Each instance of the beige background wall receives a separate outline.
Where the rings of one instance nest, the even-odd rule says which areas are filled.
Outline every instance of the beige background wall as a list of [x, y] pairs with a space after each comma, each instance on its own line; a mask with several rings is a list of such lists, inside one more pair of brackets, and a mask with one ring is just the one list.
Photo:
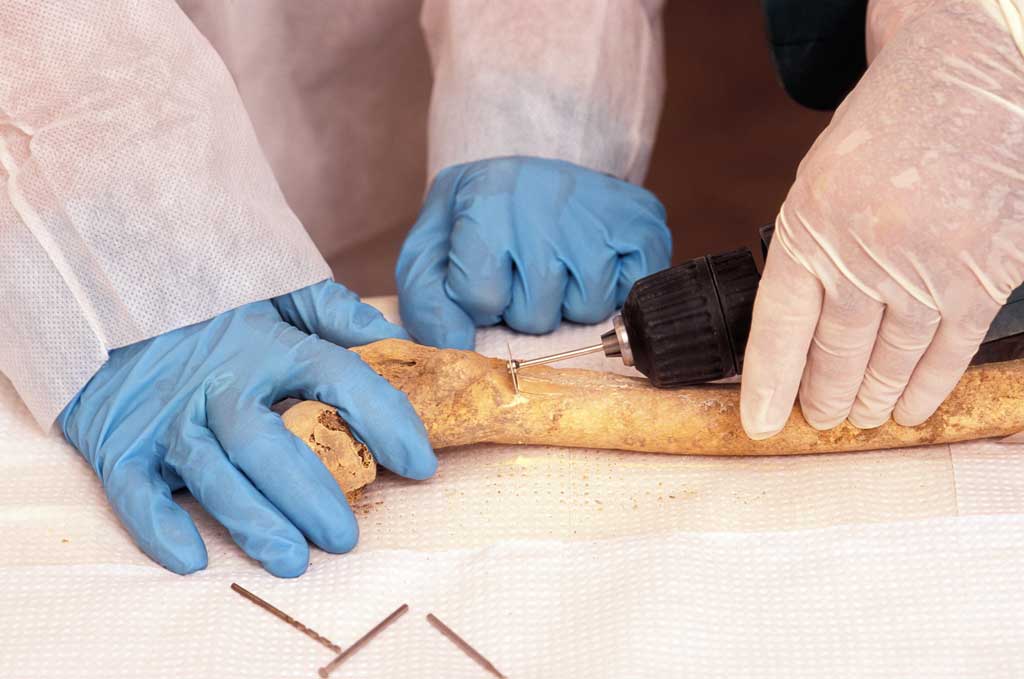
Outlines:
[[673, 233], [675, 261], [757, 242], [757, 227], [773, 220], [786, 194], [801, 158], [827, 123], [830, 114], [806, 110], [789, 100], [777, 81], [765, 38], [759, 1], [725, 2], [714, 0], [668, 1], [665, 13], [668, 90], [651, 168], [646, 185], [664, 201]]

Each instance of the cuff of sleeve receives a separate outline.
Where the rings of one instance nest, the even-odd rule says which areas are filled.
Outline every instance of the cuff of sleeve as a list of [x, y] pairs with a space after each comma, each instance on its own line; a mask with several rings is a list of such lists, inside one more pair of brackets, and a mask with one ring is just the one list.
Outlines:
[[641, 182], [647, 170], [663, 99], [664, 75], [660, 2], [572, 0], [558, 3], [525, 0], [521, 3], [492, 3], [484, 8], [441, 0], [426, 1], [421, 16], [433, 66], [434, 82], [429, 118], [429, 179], [448, 167], [487, 158], [513, 156], [534, 156], [566, 161], [633, 182]]
[[[48, 430], [62, 410], [106, 361], [110, 350], [150, 338], [169, 331], [206, 320], [238, 306], [288, 293], [330, 277], [330, 270], [312, 247], [304, 266], [291, 271], [275, 268], [268, 261], [265, 276], [254, 276], [250, 287], [220, 290], [214, 303], [177, 304], [173, 309], [163, 306], [158, 294], [150, 299], [153, 305], [166, 309], [157, 321], [143, 321], [130, 333], [117, 331], [105, 322], [105, 313], [75, 290], [27, 227], [7, 223], [0, 230], [0, 250], [4, 260], [0, 270], [0, 354], [0, 371], [9, 378], [41, 428]], [[179, 283], [183, 297], [188, 297], [184, 281], [165, 281], [160, 290], [173, 290]], [[115, 308], [125, 300], [111, 298], [106, 301]], [[143, 302], [139, 291], [134, 291], [133, 304]], [[254, 263], [238, 261], [238, 265]]]

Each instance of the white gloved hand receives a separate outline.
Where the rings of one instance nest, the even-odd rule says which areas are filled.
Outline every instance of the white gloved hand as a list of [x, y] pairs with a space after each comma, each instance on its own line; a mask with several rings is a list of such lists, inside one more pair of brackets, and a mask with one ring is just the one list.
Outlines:
[[1024, 278], [1024, 0], [940, 0], [901, 4], [891, 0], [873, 0], [869, 13], [868, 46], [874, 58], [866, 74], [803, 161], [780, 213], [754, 310], [742, 384], [741, 412], [744, 429], [754, 439], [770, 437], [784, 427], [798, 390], [804, 418], [817, 429], [833, 428], [847, 418], [859, 428], [877, 427], [889, 418], [911, 427], [927, 419], [955, 386], [1008, 295]]

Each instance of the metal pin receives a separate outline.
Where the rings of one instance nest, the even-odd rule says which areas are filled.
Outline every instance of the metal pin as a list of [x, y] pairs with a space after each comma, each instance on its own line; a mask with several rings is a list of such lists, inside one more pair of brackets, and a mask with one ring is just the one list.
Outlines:
[[272, 605], [268, 602], [250, 592], [236, 583], [231, 583], [231, 589], [258, 606], [269, 612], [307, 636], [337, 653], [342, 651], [341, 647], [335, 644], [329, 640]]
[[514, 391], [516, 395], [520, 395], [520, 389], [517, 371], [518, 371], [519, 363], [513, 358], [510, 344], [507, 343], [508, 354], [509, 358], [507, 362], [507, 368], [512, 380]]
[[347, 649], [325, 666], [318, 669], [319, 676], [325, 678], [339, 665], [365, 645], [383, 630], [390, 625], [407, 612], [409, 608], [407, 604], [403, 604], [386, 618], [379, 623], [355, 642]]
[[499, 679], [506, 679], [506, 677], [489, 661], [439, 619], [431, 613], [427, 613], [426, 620], [441, 633], [446, 637], [453, 642], [453, 644], [484, 669]]

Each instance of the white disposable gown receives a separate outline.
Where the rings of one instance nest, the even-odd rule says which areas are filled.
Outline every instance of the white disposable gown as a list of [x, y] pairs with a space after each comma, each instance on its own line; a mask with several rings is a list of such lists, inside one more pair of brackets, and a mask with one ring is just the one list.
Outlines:
[[339, 0], [102, 0], [4, 0], [0, 13], [0, 369], [14, 384], [40, 424], [46, 427], [115, 349], [208, 318], [243, 304], [293, 291], [332, 275], [326, 260], [415, 213], [429, 177], [451, 164], [504, 155], [534, 155], [567, 160], [632, 181], [643, 180], [662, 104], [663, 70], [660, 0]]

